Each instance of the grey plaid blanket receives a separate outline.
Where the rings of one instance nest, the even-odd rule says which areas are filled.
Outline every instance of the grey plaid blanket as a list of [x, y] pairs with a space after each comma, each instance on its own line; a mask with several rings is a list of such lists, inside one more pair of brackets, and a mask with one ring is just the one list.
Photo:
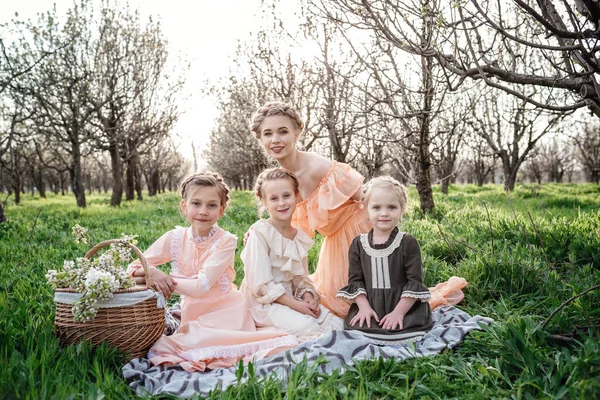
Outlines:
[[[434, 355], [446, 349], [451, 349], [460, 343], [468, 332], [474, 329], [480, 329], [480, 325], [488, 325], [494, 320], [479, 316], [472, 317], [452, 305], [435, 309], [432, 313], [433, 327], [422, 339], [414, 343], [392, 346], [382, 346], [373, 344], [370, 340], [359, 333], [351, 331], [333, 331], [314, 340], [303, 343], [288, 351], [254, 362], [254, 371], [256, 375], [264, 376], [274, 374], [281, 379], [283, 386], [291, 370], [305, 358], [310, 362], [322, 355], [328, 361], [318, 366], [324, 374], [350, 365], [357, 361], [376, 358], [394, 358], [399, 361], [410, 358]], [[123, 374], [130, 386], [139, 396], [166, 394], [172, 394], [186, 399], [196, 394], [204, 395], [216, 388], [222, 389], [237, 383], [236, 371], [237, 367], [202, 372], [188, 373], [178, 366], [154, 366], [146, 358], [135, 358], [123, 367]], [[249, 372], [245, 368], [244, 375]]]

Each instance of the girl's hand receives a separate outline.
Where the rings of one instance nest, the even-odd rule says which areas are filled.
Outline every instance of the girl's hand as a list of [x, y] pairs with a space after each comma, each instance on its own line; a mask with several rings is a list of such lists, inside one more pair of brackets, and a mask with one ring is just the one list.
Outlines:
[[315, 300], [314, 296], [309, 292], [303, 294], [302, 298], [304, 303], [308, 304], [309, 308], [315, 313], [317, 319], [320, 315], [321, 311], [319, 302], [316, 298]]
[[395, 311], [393, 311], [388, 314], [381, 319], [380, 326], [384, 329], [388, 329], [392, 330], [396, 329], [396, 325], [398, 330], [403, 330], [403, 323], [404, 315]]
[[149, 286], [156, 291], [163, 294], [166, 299], [170, 298], [174, 290], [176, 283], [172, 277], [155, 267], [150, 267], [149, 272], [151, 285]]
[[317, 318], [317, 314], [313, 310], [309, 304], [303, 301], [295, 301], [294, 307], [293, 308], [294, 310], [303, 314], [308, 315], [314, 318]]
[[366, 325], [369, 329], [371, 326], [371, 318], [375, 318], [375, 319], [379, 324], [379, 318], [375, 311], [370, 307], [362, 307], [364, 308], [359, 308], [359, 312], [354, 316], [350, 322], [350, 326], [356, 326], [356, 324], [359, 324], [359, 327], [362, 328], [364, 323], [366, 323]]
[[146, 280], [145, 276], [133, 276], [133, 280], [135, 281], [136, 285], [144, 285], [146, 284]]

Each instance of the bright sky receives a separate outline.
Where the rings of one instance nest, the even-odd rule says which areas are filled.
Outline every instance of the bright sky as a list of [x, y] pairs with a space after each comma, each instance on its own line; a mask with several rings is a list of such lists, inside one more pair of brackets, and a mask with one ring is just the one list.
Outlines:
[[[181, 137], [179, 150], [188, 158], [192, 159], [191, 144], [192, 139], [200, 152], [205, 148], [217, 114], [214, 98], [205, 97], [201, 91], [204, 83], [208, 79], [215, 83], [220, 77], [228, 76], [238, 40], [248, 39], [248, 33], [256, 29], [260, 24], [258, 15], [261, 0], [199, 0], [195, 1], [175, 0], [129, 0], [130, 7], [139, 9], [143, 21], [150, 15], [160, 18], [163, 33], [168, 40], [171, 54], [181, 53], [191, 64], [186, 81], [186, 91], [190, 97], [181, 108], [184, 112], [174, 131]], [[0, 2], [0, 22], [8, 22], [18, 11], [19, 19], [35, 19], [37, 13], [47, 11], [55, 4], [59, 15], [63, 15], [73, 4], [73, 0], [21, 0], [15, 1], [5, 0]]]

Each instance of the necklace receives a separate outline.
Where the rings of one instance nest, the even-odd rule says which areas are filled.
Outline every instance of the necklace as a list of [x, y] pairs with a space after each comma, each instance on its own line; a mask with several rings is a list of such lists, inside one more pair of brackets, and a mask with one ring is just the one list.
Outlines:
[[206, 241], [212, 237], [216, 232], [217, 230], [216, 226], [213, 226], [209, 232], [207, 236], [197, 236], [193, 237], [193, 239], [196, 244], [200, 244]]

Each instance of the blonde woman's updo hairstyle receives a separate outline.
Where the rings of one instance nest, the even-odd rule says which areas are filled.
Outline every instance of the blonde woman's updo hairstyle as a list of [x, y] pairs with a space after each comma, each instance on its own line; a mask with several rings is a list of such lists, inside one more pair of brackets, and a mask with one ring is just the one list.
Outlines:
[[209, 171], [205, 171], [188, 176], [181, 184], [181, 199], [187, 202], [189, 200], [189, 196], [193, 193], [196, 188], [201, 186], [206, 187], [216, 187], [219, 193], [221, 206], [227, 207], [230, 198], [229, 196], [230, 190], [222, 177], [217, 173]]
[[395, 179], [389, 176], [382, 176], [372, 179], [363, 186], [363, 191], [361, 201], [366, 208], [373, 188], [383, 188], [394, 192], [396, 195], [400, 204], [400, 210], [402, 215], [406, 211], [408, 198], [406, 187], [401, 183]]
[[263, 214], [265, 210], [263, 208], [264, 195], [263, 190], [263, 184], [268, 181], [271, 181], [279, 179], [289, 180], [292, 184], [293, 189], [295, 194], [298, 195], [299, 193], [299, 185], [297, 180], [293, 173], [283, 168], [279, 167], [267, 169], [260, 173], [257, 179], [254, 187], [254, 191], [257, 201], [259, 209], [259, 215]]
[[304, 122], [296, 109], [289, 104], [283, 102], [271, 101], [273, 102], [268, 102], [259, 108], [251, 117], [251, 130], [257, 139], [261, 138], [260, 126], [266, 117], [282, 115], [282, 116], [286, 116], [296, 123], [297, 130], [302, 131], [304, 127]]

